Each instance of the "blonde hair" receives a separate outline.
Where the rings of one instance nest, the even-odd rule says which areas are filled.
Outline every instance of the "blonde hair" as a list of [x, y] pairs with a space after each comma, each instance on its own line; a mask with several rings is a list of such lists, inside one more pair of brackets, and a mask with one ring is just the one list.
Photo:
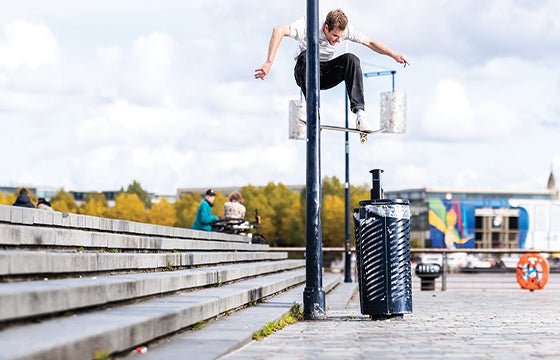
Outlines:
[[341, 9], [336, 9], [338, 10], [333, 10], [328, 13], [326, 18], [325, 23], [328, 27], [329, 31], [331, 31], [336, 28], [340, 30], [345, 30], [348, 23], [348, 19], [344, 13]]

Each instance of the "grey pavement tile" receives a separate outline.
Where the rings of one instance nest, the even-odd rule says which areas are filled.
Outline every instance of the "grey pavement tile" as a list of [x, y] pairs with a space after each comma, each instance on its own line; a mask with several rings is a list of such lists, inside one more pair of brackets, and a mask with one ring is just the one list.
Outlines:
[[[515, 287], [505, 291], [499, 288], [491, 290], [492, 278], [482, 284], [483, 289], [469, 289], [454, 291], [421, 292], [416, 289], [413, 293], [413, 314], [407, 315], [400, 321], [372, 321], [360, 318], [359, 297], [355, 297], [346, 309], [329, 312], [330, 321], [307, 321], [290, 326], [270, 336], [264, 341], [253, 342], [240, 350], [227, 355], [222, 359], [271, 359], [275, 349], [281, 348], [282, 353], [295, 358], [336, 358], [341, 347], [346, 349], [345, 359], [494, 359], [517, 358], [560, 358], [560, 350], [557, 345], [560, 341], [560, 316], [557, 310], [560, 306], [560, 292], [555, 284], [550, 290], [531, 293]], [[507, 279], [508, 275], [497, 276], [501, 282]], [[314, 353], [314, 357], [307, 356], [306, 350]]]

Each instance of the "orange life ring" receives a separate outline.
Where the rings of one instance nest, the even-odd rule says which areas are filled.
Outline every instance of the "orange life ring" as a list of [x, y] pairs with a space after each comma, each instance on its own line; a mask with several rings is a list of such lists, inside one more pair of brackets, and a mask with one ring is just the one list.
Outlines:
[[521, 287], [521, 288], [531, 290], [542, 290], [547, 283], [549, 278], [549, 264], [547, 259], [536, 253], [527, 253], [522, 255], [518, 262], [516, 271], [517, 277], [517, 281]]

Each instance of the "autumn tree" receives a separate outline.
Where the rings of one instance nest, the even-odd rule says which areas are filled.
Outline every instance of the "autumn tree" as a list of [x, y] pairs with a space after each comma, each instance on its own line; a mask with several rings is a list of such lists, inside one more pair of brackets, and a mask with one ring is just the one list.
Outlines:
[[92, 216], [103, 217], [107, 216], [109, 211], [108, 203], [103, 193], [97, 192], [93, 193], [89, 193], [86, 198], [85, 202], [82, 204], [79, 210], [79, 213]]
[[153, 204], [151, 208], [148, 213], [149, 222], [153, 224], [169, 226], [173, 226], [177, 219], [177, 213], [173, 205], [168, 202], [164, 197], [157, 203]]
[[0, 192], [0, 205], [12, 205], [16, 200], [16, 195], [13, 193], [4, 193]]
[[247, 210], [247, 214], [253, 214], [256, 208], [261, 218], [260, 231], [267, 237], [272, 245], [285, 246], [292, 245], [300, 245], [301, 239], [304, 238], [301, 220], [298, 215], [300, 212], [300, 202], [299, 195], [289, 189], [281, 183], [277, 185], [271, 182], [266, 186], [261, 188], [257, 188], [251, 185], [242, 188], [241, 193]]
[[345, 190], [344, 185], [336, 176], [330, 178], [326, 177], [322, 180], [321, 186], [321, 190], [323, 199], [328, 196], [332, 195], [336, 196], [341, 199], [344, 199], [345, 194]]
[[78, 208], [76, 202], [74, 198], [70, 193], [65, 191], [64, 189], [60, 189], [57, 193], [51, 200], [51, 205], [53, 209], [57, 211], [73, 213], [77, 213]]
[[329, 247], [337, 247], [344, 246], [345, 232], [344, 226], [345, 222], [344, 218], [345, 214], [344, 207], [344, 201], [339, 196], [333, 195], [327, 195], [322, 202], [321, 220], [322, 224], [322, 238], [324, 246]]
[[145, 205], [139, 198], [137, 194], [120, 193], [117, 197], [115, 201], [115, 206], [108, 212], [108, 216], [112, 218], [133, 221], [144, 222], [148, 222], [148, 214], [144, 207]]
[[151, 198], [147, 190], [144, 190], [140, 184], [140, 183], [135, 180], [134, 179], [132, 184], [128, 185], [126, 192], [128, 194], [136, 194], [139, 199], [143, 202], [146, 209], [150, 209], [152, 205]]
[[228, 199], [224, 194], [217, 190], [212, 209], [212, 214], [219, 217], [219, 218], [223, 218], [224, 216], [224, 205], [228, 200]]
[[202, 199], [201, 195], [197, 193], [185, 193], [175, 202], [174, 206], [176, 213], [176, 219], [175, 226], [179, 227], [188, 228], [192, 227], [193, 224], [196, 217], [196, 213]]

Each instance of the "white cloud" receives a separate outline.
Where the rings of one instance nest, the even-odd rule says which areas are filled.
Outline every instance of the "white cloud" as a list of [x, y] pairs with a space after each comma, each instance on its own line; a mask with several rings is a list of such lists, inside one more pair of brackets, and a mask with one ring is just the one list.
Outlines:
[[114, 67], [119, 65], [122, 60], [123, 55], [120, 47], [116, 46], [107, 47], [99, 48], [96, 51], [97, 57], [101, 60], [102, 64], [110, 67]]
[[3, 26], [0, 35], [0, 69], [14, 70], [23, 66], [28, 67], [35, 70], [44, 65], [56, 65], [60, 60], [60, 51], [56, 40], [48, 27], [42, 24], [35, 24], [22, 20], [18, 20]]
[[473, 114], [470, 101], [464, 88], [458, 81], [447, 79], [439, 82], [436, 87], [434, 95], [424, 111], [422, 119], [423, 129], [426, 135], [437, 138], [450, 140], [459, 139], [470, 137], [474, 134], [474, 127]]
[[172, 95], [171, 83], [174, 63], [176, 59], [178, 44], [170, 35], [160, 32], [154, 32], [149, 35], [137, 38], [133, 43], [129, 52], [124, 51], [120, 46], [101, 47], [96, 49], [96, 54], [107, 73], [101, 87], [100, 92], [105, 92], [109, 89], [116, 89], [119, 96], [124, 97], [131, 101], [146, 105], [171, 105], [175, 103], [174, 95]]
[[443, 140], [476, 140], [507, 136], [520, 129], [520, 121], [517, 113], [506, 105], [494, 100], [482, 101], [473, 105], [464, 87], [458, 80], [445, 79], [438, 82], [433, 95], [422, 115], [422, 127], [425, 135], [431, 138]]
[[170, 107], [158, 106], [160, 107], [137, 105], [124, 100], [118, 100], [113, 103], [96, 109], [97, 114], [91, 118], [84, 121], [77, 127], [76, 136], [85, 142], [90, 141], [94, 142], [105, 141], [112, 142], [116, 141], [124, 143], [129, 146], [149, 140], [157, 142], [176, 140], [186, 132], [194, 128], [196, 124], [196, 119], [201, 117], [201, 113], [194, 110], [187, 110]]
[[[271, 180], [297, 184], [305, 181], [305, 142], [287, 141], [288, 99], [300, 97], [293, 79], [293, 57], [296, 43], [284, 38], [267, 81], [254, 81], [252, 72], [265, 61], [272, 26], [294, 20], [305, 14], [305, 3], [293, 0], [269, 4], [270, 11], [262, 12], [262, 3], [217, 1], [195, 2], [165, 1], [156, 5], [145, 1], [95, 2], [84, 4], [62, 0], [56, 8], [37, 0], [30, 0], [27, 6], [4, 5], [0, 17], [0, 105], [2, 126], [0, 151], [7, 154], [1, 165], [10, 171], [0, 173], [0, 184], [25, 178], [72, 189], [96, 189], [119, 188], [136, 179], [152, 191], [172, 192], [178, 187], [243, 184], [264, 184]], [[370, 182], [369, 170], [378, 167], [385, 168], [386, 188], [467, 184], [477, 188], [522, 183], [541, 187], [544, 180], [537, 180], [555, 155], [558, 169], [557, 132], [560, 123], [558, 99], [560, 72], [555, 64], [560, 52], [560, 3], [556, 1], [492, 0], [480, 4], [467, 0], [434, 0], [357, 3], [335, 0], [321, 1], [322, 9], [342, 7], [356, 26], [371, 37], [408, 54], [413, 66], [403, 71], [393, 60], [356, 44], [350, 48], [360, 56], [365, 71], [377, 70], [373, 63], [398, 70], [396, 87], [408, 96], [407, 134], [371, 136], [367, 145], [360, 145], [356, 134], [351, 134], [351, 183]], [[322, 132], [322, 175], [344, 177], [344, 134]], [[320, 93], [324, 122], [339, 125], [344, 121], [344, 90], [340, 87]], [[365, 80], [367, 112], [374, 127], [378, 119], [379, 92], [390, 90], [390, 77]], [[14, 133], [25, 134], [34, 140], [14, 156]], [[515, 180], [520, 169], [535, 176]], [[188, 14], [192, 21], [185, 28], [184, 17], [176, 14]], [[243, 22], [230, 14], [243, 14]]]

